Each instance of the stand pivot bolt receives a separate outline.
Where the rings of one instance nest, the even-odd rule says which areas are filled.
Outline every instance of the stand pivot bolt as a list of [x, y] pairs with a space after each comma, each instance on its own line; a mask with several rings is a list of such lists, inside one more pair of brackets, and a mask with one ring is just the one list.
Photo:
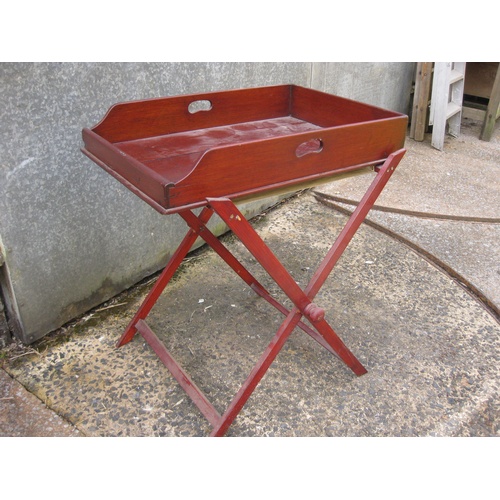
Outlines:
[[310, 303], [305, 307], [304, 312], [313, 322], [315, 322], [323, 320], [325, 315], [325, 310], [319, 307], [313, 303]]

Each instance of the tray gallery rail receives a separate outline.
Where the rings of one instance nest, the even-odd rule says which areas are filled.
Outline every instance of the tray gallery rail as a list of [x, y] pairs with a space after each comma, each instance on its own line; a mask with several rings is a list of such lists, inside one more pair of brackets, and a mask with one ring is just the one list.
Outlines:
[[[118, 342], [118, 346], [129, 343], [138, 332], [152, 348], [212, 426], [212, 436], [224, 435], [262, 378], [296, 326], [341, 359], [358, 376], [366, 373], [366, 369], [346, 346], [325, 319], [325, 312], [313, 300], [378, 197], [403, 156], [407, 124], [406, 115], [295, 85], [279, 85], [127, 102], [114, 105], [97, 125], [82, 131], [85, 154], [161, 214], [180, 214], [189, 230]], [[145, 321], [147, 316], [198, 237], [203, 239], [254, 291], [284, 315], [285, 319], [270, 343], [226, 410], [221, 415], [174, 358]], [[324, 258], [308, 285], [302, 289], [237, 208], [237, 204], [250, 199], [301, 189], [334, 180], [337, 176], [375, 170], [376, 174], [363, 198]], [[217, 213], [293, 303], [290, 310], [274, 299], [270, 294], [206, 226], [213, 213]]]

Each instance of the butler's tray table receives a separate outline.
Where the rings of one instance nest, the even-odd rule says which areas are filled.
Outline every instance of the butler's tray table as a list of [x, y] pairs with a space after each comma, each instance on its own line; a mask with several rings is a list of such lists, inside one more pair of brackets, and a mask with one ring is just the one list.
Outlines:
[[[367, 371], [325, 320], [325, 311], [313, 301], [351, 239], [363, 221], [403, 156], [407, 122], [405, 115], [295, 85], [279, 85], [127, 102], [114, 105], [96, 126], [83, 129], [84, 153], [162, 215], [179, 214], [190, 228], [118, 342], [118, 346], [129, 343], [138, 332], [156, 353], [212, 426], [212, 436], [223, 436], [277, 355], [294, 328], [298, 327], [343, 361], [358, 377]], [[174, 358], [146, 322], [147, 315], [199, 236], [257, 293], [285, 316], [283, 323], [224, 413], [220, 414]], [[306, 287], [302, 289], [237, 208], [238, 203], [254, 198], [301, 189], [332, 180], [338, 175], [362, 171], [376, 171], [373, 181]], [[290, 311], [273, 297], [206, 226], [213, 213], [217, 213], [293, 303]]]

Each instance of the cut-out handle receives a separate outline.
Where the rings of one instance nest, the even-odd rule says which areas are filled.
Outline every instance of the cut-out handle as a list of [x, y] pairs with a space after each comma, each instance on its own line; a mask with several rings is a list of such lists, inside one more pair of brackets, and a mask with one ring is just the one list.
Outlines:
[[204, 99], [200, 100], [197, 100], [190, 103], [188, 107], [188, 111], [192, 114], [202, 111], [207, 111], [211, 110], [212, 106], [212, 102], [208, 100], [202, 100]]
[[316, 138], [305, 141], [300, 144], [296, 149], [295, 153], [298, 158], [302, 157], [309, 154], [316, 153], [320, 153], [323, 148], [323, 140]]

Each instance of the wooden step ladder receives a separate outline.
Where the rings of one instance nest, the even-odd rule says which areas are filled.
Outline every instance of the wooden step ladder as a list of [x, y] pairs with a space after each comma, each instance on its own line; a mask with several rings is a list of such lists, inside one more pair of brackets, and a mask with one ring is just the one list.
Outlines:
[[428, 112], [430, 104], [430, 97], [434, 62], [417, 62], [414, 94], [410, 132], [410, 138], [419, 141], [423, 141], [428, 127]]
[[432, 89], [429, 123], [433, 128], [431, 143], [433, 147], [439, 150], [443, 150], [444, 146], [444, 138], [447, 131], [450, 136], [458, 137], [460, 132], [465, 71], [466, 66], [466, 62], [435, 62]]

